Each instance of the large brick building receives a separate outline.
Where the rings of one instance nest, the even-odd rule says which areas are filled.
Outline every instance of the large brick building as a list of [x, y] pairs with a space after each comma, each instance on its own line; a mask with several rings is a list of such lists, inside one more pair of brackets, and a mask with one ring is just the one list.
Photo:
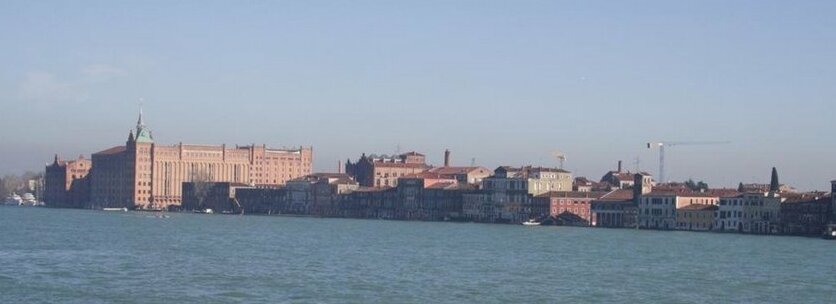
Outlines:
[[361, 186], [368, 187], [396, 187], [399, 178], [423, 172], [428, 170], [432, 167], [426, 164], [425, 155], [415, 152], [409, 152], [404, 154], [393, 156], [378, 156], [374, 154], [367, 156], [363, 153], [355, 164], [348, 160], [345, 166], [345, 172], [357, 181]]
[[90, 182], [88, 175], [92, 166], [91, 160], [87, 159], [80, 155], [77, 160], [67, 161], [60, 160], [56, 154], [53, 162], [45, 167], [44, 187], [43, 200], [47, 206], [51, 207], [74, 208], [83, 207], [83, 205], [89, 201], [89, 193]]
[[91, 207], [164, 208], [181, 203], [183, 182], [204, 181], [239, 183], [255, 186], [271, 186], [282, 185], [289, 180], [310, 174], [312, 165], [312, 149], [303, 147], [296, 149], [271, 149], [264, 146], [253, 145], [228, 147], [224, 145], [195, 145], [181, 144], [165, 146], [154, 143], [152, 132], [144, 125], [141, 111], [135, 131], [131, 131], [124, 146], [118, 146], [95, 153], [92, 157], [91, 186]]

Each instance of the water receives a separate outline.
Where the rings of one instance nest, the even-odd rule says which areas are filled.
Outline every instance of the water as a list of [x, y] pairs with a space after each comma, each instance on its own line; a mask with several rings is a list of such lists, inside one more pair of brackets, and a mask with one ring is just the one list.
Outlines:
[[703, 303], [729, 302], [822, 303], [831, 301], [836, 292], [836, 242], [812, 238], [557, 227], [532, 227], [499, 225], [250, 216], [171, 214], [171, 218], [154, 218], [148, 214], [0, 206], [0, 303], [324, 303], [546, 303], [550, 302]]

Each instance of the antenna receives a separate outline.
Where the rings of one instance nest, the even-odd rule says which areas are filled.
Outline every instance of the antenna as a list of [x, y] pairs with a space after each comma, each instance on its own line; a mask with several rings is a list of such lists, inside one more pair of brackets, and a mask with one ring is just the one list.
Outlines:
[[640, 172], [640, 162], [641, 162], [639, 157], [637, 155], [634, 160], [634, 162], [636, 173]]
[[564, 153], [559, 150], [554, 150], [551, 155], [558, 159], [559, 163], [559, 168], [562, 170], [564, 167], [564, 163], [566, 159], [566, 157]]

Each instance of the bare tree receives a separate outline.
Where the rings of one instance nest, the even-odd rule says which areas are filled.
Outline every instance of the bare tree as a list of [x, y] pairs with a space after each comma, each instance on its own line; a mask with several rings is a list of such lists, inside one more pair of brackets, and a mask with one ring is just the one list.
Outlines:
[[198, 170], [192, 172], [191, 180], [192, 184], [192, 188], [194, 195], [197, 200], [198, 209], [202, 210], [206, 208], [204, 208], [204, 200], [208, 197], [210, 189], [212, 185], [211, 176], [204, 170]]
[[0, 186], [4, 198], [7, 196], [19, 191], [23, 188], [24, 184], [20, 177], [15, 175], [7, 175], [2, 178], [2, 183]]

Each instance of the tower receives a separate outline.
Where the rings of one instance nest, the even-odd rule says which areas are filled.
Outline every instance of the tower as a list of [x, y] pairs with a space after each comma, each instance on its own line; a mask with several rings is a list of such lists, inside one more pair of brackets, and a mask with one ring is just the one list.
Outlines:
[[152, 143], [153, 139], [152, 133], [149, 128], [145, 125], [143, 117], [142, 107], [139, 108], [139, 114], [136, 127], [135, 138], [135, 142]]
[[632, 177], [634, 177], [634, 183], [632, 191], [633, 193], [633, 200], [634, 204], [638, 206], [642, 194], [645, 194], [643, 193], [644, 183], [644, 176], [640, 174], [636, 174]]
[[836, 194], [833, 193], [836, 193], [836, 180], [832, 180], [831, 183], [831, 212], [830, 221], [832, 224], [836, 224]]
[[450, 165], [450, 150], [448, 149], [446, 149], [444, 153], [444, 167], [449, 167]]
[[774, 193], [778, 193], [780, 189], [780, 185], [779, 183], [777, 170], [774, 166], [772, 169], [770, 186], [769, 191], [769, 192]]

